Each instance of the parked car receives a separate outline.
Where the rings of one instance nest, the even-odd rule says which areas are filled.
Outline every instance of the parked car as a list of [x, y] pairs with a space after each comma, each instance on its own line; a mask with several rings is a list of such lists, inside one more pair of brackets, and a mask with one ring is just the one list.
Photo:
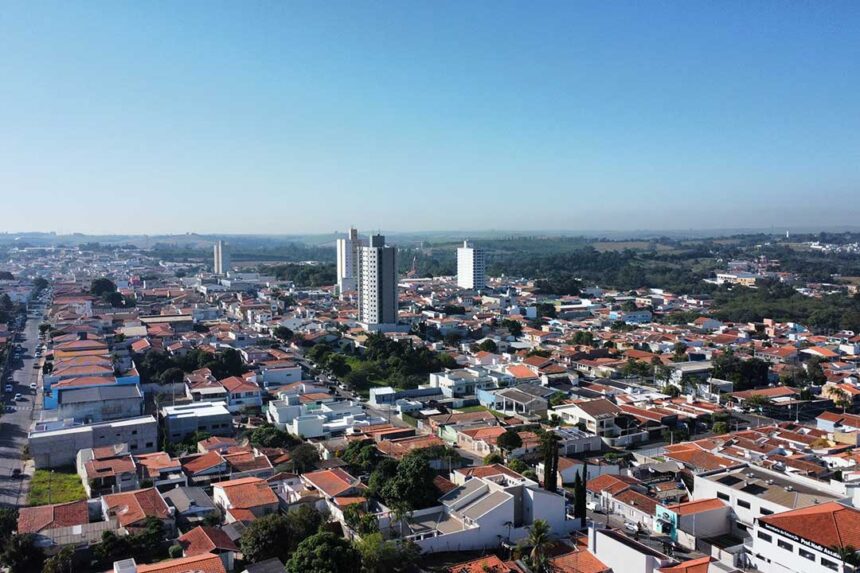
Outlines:
[[639, 529], [638, 524], [631, 522], [625, 522], [624, 525], [625, 530], [626, 530], [631, 533], [638, 533]]
[[13, 386], [12, 384], [8, 384], [5, 386], [5, 390], [8, 394], [9, 393], [13, 392]]
[[20, 401], [24, 399], [23, 398], [22, 394], [18, 393], [16, 393], [14, 397], [15, 402], [16, 401]]
[[30, 388], [30, 389], [35, 391], [37, 389], [37, 385], [34, 381], [32, 384], [31, 382], [29, 386]]

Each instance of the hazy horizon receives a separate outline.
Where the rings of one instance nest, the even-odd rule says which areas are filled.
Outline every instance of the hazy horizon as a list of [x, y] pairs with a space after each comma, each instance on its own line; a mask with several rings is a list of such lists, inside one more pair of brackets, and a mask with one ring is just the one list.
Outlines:
[[260, 234], [326, 234], [356, 226], [361, 230], [398, 229], [402, 232], [621, 233], [733, 229], [856, 228], [860, 188], [860, 4], [851, 2], [805, 3], [694, 2], [672, 3], [489, 2], [295, 1], [279, 3], [184, 2], [180, 3], [6, 3], [0, 13], [0, 123], [1, 232], [21, 232], [35, 228], [90, 234]]

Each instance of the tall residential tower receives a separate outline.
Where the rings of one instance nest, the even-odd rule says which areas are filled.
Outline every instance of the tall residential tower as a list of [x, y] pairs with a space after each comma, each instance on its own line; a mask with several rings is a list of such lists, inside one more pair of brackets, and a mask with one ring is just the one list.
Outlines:
[[464, 241], [463, 246], [457, 249], [457, 283], [459, 287], [471, 290], [482, 290], [486, 288], [486, 276], [485, 271], [486, 267], [485, 254], [483, 249], [473, 247], [469, 241]]
[[359, 322], [372, 327], [382, 325], [396, 325], [398, 318], [398, 288], [397, 281], [396, 248], [392, 246], [385, 246], [385, 237], [381, 235], [373, 235], [370, 239], [370, 245], [358, 247], [358, 271], [357, 280], [359, 300], [358, 299]]
[[350, 228], [348, 237], [344, 239], [338, 239], [336, 244], [337, 254], [337, 287], [339, 295], [349, 291], [355, 291], [357, 287], [358, 265], [358, 249], [362, 246], [366, 246], [366, 241], [358, 236], [358, 231], [354, 228]]
[[230, 269], [231, 263], [229, 250], [227, 246], [224, 242], [219, 240], [214, 244], [214, 263], [213, 267], [215, 275], [225, 275]]

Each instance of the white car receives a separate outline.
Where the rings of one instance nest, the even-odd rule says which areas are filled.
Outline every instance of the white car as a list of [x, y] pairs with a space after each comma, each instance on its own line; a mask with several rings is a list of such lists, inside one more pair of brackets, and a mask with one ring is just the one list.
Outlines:
[[37, 385], [34, 381], [32, 384], [31, 382], [29, 386], [30, 388], [30, 389], [35, 391], [37, 389]]
[[23, 400], [23, 396], [19, 393], [16, 393], [14, 397], [15, 402], [16, 401], [20, 401]]
[[624, 527], [628, 532], [633, 533], [637, 533], [639, 530], [638, 524], [630, 522], [624, 522]]

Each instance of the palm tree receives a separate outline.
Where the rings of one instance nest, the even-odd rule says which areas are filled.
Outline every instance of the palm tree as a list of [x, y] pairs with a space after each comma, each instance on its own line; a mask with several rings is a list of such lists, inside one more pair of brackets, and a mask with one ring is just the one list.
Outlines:
[[527, 538], [527, 542], [532, 548], [530, 555], [530, 563], [533, 569], [538, 573], [542, 573], [548, 570], [548, 564], [546, 556], [546, 550], [551, 543], [550, 532], [550, 527], [547, 521], [537, 518], [529, 529], [529, 534]]
[[857, 549], [851, 545], [834, 545], [830, 548], [838, 554], [841, 561], [852, 568], [850, 570], [856, 570], [856, 568], [860, 563], [860, 556]]

